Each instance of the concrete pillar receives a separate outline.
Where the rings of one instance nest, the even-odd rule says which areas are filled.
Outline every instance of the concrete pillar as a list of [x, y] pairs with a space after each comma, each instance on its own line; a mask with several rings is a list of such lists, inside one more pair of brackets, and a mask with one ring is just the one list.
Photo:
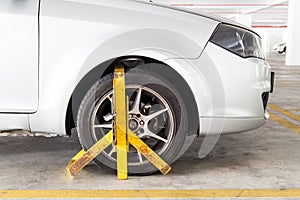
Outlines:
[[300, 48], [300, 21], [299, 23], [300, 15], [300, 0], [289, 0], [288, 19], [288, 35], [287, 46], [286, 61], [286, 65], [300, 65], [299, 46]]
[[250, 14], [238, 14], [236, 17], [236, 22], [237, 22], [246, 26], [250, 28], [252, 27], [252, 15]]

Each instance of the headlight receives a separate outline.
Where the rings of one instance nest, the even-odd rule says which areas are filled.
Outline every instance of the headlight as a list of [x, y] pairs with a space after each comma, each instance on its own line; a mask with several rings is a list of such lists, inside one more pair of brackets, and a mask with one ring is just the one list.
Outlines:
[[251, 57], [255, 57], [263, 59], [265, 59], [265, 57], [262, 48], [262, 43], [261, 39], [258, 35], [253, 32], [237, 27], [230, 25], [224, 24], [220, 24], [213, 35], [210, 40], [211, 42], [236, 54], [242, 57], [246, 58]]

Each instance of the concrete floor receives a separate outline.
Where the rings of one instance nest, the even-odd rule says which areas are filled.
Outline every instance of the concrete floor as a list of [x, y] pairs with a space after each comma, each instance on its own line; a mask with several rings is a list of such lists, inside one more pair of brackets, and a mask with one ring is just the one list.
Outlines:
[[[195, 141], [190, 150], [172, 165], [173, 170], [166, 176], [158, 174], [149, 176], [130, 176], [128, 181], [118, 181], [116, 176], [92, 165], [87, 166], [78, 176], [72, 178], [67, 174], [65, 167], [74, 154], [81, 150], [76, 134], [69, 138], [58, 137], [54, 138], [32, 137], [0, 137], [0, 190], [22, 190], [27, 189], [31, 190], [66, 189], [85, 189], [89, 190], [98, 189], [108, 189], [112, 190], [127, 189], [198, 189], [275, 189], [300, 188], [300, 128], [292, 130], [272, 119], [265, 126], [257, 130], [245, 133], [228, 135], [223, 135], [211, 153], [203, 159], [198, 159], [198, 151], [203, 139], [199, 138]], [[272, 54], [269, 58], [270, 63], [276, 73], [275, 93], [271, 95], [270, 102], [300, 116], [300, 66], [296, 67], [284, 66], [284, 55]], [[300, 122], [291, 119], [279, 112], [272, 111], [296, 126], [300, 127]]]

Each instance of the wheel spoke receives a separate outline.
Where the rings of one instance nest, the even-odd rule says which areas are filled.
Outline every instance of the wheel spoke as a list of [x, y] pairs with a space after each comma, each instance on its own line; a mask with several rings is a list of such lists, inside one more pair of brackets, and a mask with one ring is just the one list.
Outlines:
[[101, 128], [108, 129], [112, 129], [112, 124], [100, 124], [98, 125], [94, 125], [94, 128]]
[[146, 128], [143, 130], [146, 131], [142, 134], [138, 136], [141, 138], [147, 136], [152, 137], [159, 140], [164, 142], [165, 143], [169, 142], [168, 141], [168, 140], [162, 137], [155, 134], [148, 129]]
[[140, 162], [142, 163], [143, 161], [143, 159], [141, 154], [138, 150], [137, 153], [139, 161]]
[[142, 92], [142, 88], [140, 87], [139, 86], [134, 102], [132, 108], [130, 111], [132, 113], [133, 113], [139, 114], [140, 112], [140, 108], [139, 110], [140, 106], [141, 96]]
[[147, 121], [149, 122], [150, 120], [165, 112], [169, 109], [166, 108], [161, 110], [156, 112], [144, 117], [146, 120]]
[[111, 151], [108, 153], [109, 157], [110, 155], [111, 157], [114, 152], [114, 147], [112, 147]]

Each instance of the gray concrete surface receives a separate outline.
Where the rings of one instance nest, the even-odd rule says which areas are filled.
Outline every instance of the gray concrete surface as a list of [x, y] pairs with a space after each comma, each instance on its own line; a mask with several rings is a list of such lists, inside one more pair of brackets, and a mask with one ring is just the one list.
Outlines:
[[[71, 157], [81, 149], [76, 134], [69, 138], [58, 137], [54, 138], [32, 137], [0, 137], [0, 190], [15, 189], [21, 190], [26, 189], [41, 190], [56, 189], [109, 189], [113, 190], [118, 189], [260, 189], [271, 189], [300, 188], [300, 135], [273, 120], [269, 120], [265, 126], [257, 130], [239, 134], [223, 135], [211, 153], [203, 159], [198, 158], [198, 151], [203, 139], [199, 137], [192, 146], [177, 162], [172, 165], [173, 169], [167, 176], [157, 174], [149, 176], [131, 176], [125, 181], [118, 181], [116, 176], [92, 165], [87, 166], [79, 175], [73, 178], [68, 175], [65, 168]], [[276, 78], [275, 93], [271, 95], [271, 102], [296, 114], [300, 115], [300, 66], [296, 67], [284, 66], [284, 55], [272, 54], [268, 58], [274, 70], [277, 74]], [[280, 113], [275, 113], [299, 126], [299, 122], [290, 119]]]

